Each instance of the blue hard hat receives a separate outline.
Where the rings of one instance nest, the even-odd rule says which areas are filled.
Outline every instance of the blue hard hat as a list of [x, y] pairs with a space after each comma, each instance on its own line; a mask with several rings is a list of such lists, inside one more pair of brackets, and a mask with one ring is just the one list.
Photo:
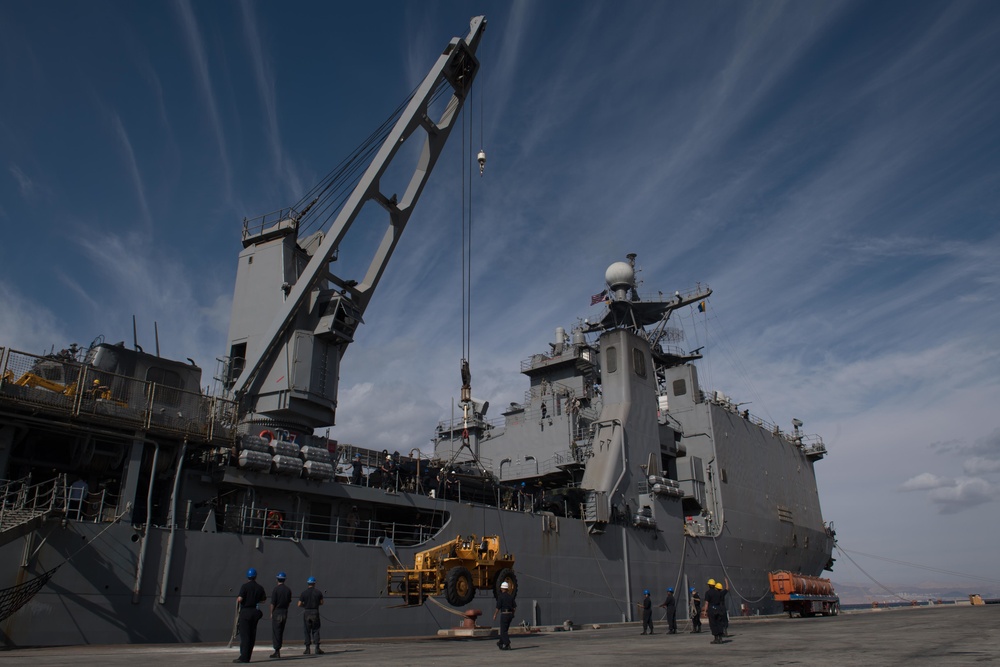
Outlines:
[[694, 589], [693, 587], [689, 589], [689, 592], [695, 592], [695, 587]]
[[645, 590], [644, 591], [644, 595], [649, 595], [650, 593], [651, 592], [647, 589]]
[[279, 572], [276, 577], [277, 579], [282, 581], [286, 579], [286, 573], [284, 572]]
[[355, 459], [359, 459], [360, 458], [360, 454], [356, 453], [355, 452], [354, 457]]
[[307, 580], [307, 584], [315, 584], [316, 582], [316, 578], [312, 576], [310, 576]]
[[675, 590], [671, 587], [670, 586], [667, 590], [667, 592], [673, 593], [674, 591]]
[[521, 484], [522, 487], [525, 487], [526, 485], [525, 481], [524, 483], [523, 481]]
[[257, 576], [257, 572], [255, 568], [251, 568], [247, 570], [247, 575], [246, 575], [248, 579], [253, 579]]

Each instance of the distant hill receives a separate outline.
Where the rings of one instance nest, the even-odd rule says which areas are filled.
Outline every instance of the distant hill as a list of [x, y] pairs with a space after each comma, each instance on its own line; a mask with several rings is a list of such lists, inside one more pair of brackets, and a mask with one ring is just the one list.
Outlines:
[[835, 590], [841, 599], [841, 604], [862, 604], [874, 602], [898, 602], [900, 597], [909, 600], [927, 601], [939, 599], [945, 601], [968, 600], [970, 594], [978, 594], [985, 598], [1000, 598], [1000, 586], [992, 584], [981, 585], [977, 584], [928, 582], [921, 585], [885, 583], [886, 587], [898, 596], [890, 594], [884, 589], [870, 582], [860, 583], [832, 580]]

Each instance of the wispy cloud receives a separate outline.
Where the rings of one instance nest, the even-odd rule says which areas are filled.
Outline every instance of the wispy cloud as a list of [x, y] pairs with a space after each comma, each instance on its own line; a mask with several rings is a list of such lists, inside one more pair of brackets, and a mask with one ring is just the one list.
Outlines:
[[293, 162], [286, 153], [281, 137], [277, 106], [278, 99], [273, 71], [265, 56], [264, 43], [259, 33], [254, 6], [249, 0], [242, 0], [240, 5], [245, 42], [251, 57], [253, 72], [260, 100], [265, 112], [266, 134], [273, 164], [273, 172], [283, 184], [285, 190], [282, 194], [286, 196], [300, 196], [303, 191], [301, 179]]
[[35, 354], [47, 353], [51, 345], [68, 340], [65, 334], [65, 325], [54, 312], [22, 294], [16, 285], [0, 280], [0, 310], [4, 315], [0, 319], [0, 340], [7, 347]]
[[189, 0], [178, 0], [175, 4], [183, 30], [185, 40], [197, 82], [207, 108], [208, 114], [223, 170], [224, 190], [228, 200], [232, 195], [232, 172], [229, 160], [226, 139], [216, 99], [208, 61], [195, 15]]
[[152, 233], [153, 222], [146, 196], [146, 191], [129, 136], [117, 112], [111, 112], [111, 119], [116, 139], [122, 152], [123, 158], [131, 180], [136, 198], [140, 208], [143, 223], [147, 233]]
[[18, 165], [12, 164], [9, 167], [9, 171], [16, 181], [19, 190], [22, 196], [29, 198], [35, 196], [36, 187], [34, 181], [25, 174]]
[[[96, 309], [91, 318], [112, 332], [131, 331], [131, 316], [135, 315], [141, 327], [140, 337], [149, 341], [154, 321], [158, 323], [165, 356], [182, 359], [189, 356], [196, 359], [206, 372], [203, 377], [206, 381], [214, 370], [214, 359], [224, 347], [230, 304], [228, 298], [222, 297], [228, 290], [220, 284], [213, 284], [208, 276], [193, 273], [178, 259], [163, 255], [148, 238], [138, 234], [121, 235], [107, 234], [99, 238], [81, 237], [76, 242], [94, 272], [113, 288], [102, 295], [100, 302], [94, 301]], [[117, 306], [112, 314], [108, 309], [109, 301]], [[213, 295], [221, 295], [210, 301]]]

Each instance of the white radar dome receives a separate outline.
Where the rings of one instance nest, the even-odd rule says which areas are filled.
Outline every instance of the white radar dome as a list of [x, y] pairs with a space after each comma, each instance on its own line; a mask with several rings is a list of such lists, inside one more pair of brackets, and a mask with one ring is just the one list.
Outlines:
[[633, 287], [634, 283], [634, 269], [628, 262], [615, 262], [606, 269], [605, 278], [606, 282], [611, 289], [616, 291], [622, 289], [627, 289]]

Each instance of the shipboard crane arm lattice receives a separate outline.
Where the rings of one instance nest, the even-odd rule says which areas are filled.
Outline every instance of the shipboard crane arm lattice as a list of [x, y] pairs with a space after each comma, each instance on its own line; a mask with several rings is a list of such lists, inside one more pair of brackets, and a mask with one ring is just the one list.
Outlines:
[[[365, 274], [359, 281], [340, 281], [344, 287], [343, 300], [350, 300], [351, 322], [356, 327], [365, 310], [448, 138], [480, 66], [475, 54], [486, 26], [485, 16], [472, 18], [466, 38], [453, 38], [417, 89], [365, 172], [349, 196], [320, 244], [294, 284], [289, 286], [286, 298], [253, 349], [248, 350], [243, 369], [231, 388], [233, 395], [245, 399], [254, 395], [267, 375], [267, 368], [274, 363], [282, 347], [292, 335], [291, 326], [298, 313], [309, 307], [310, 297], [323, 281], [330, 280], [329, 264], [336, 258], [341, 242], [366, 203], [375, 201], [387, 211], [389, 222]], [[384, 194], [380, 188], [380, 181], [405, 141], [421, 129], [426, 135], [422, 151], [405, 190], [400, 197]], [[438, 121], [429, 117], [429, 106], [443, 88], [451, 87], [452, 93]], [[350, 331], [343, 344], [350, 343]]]

